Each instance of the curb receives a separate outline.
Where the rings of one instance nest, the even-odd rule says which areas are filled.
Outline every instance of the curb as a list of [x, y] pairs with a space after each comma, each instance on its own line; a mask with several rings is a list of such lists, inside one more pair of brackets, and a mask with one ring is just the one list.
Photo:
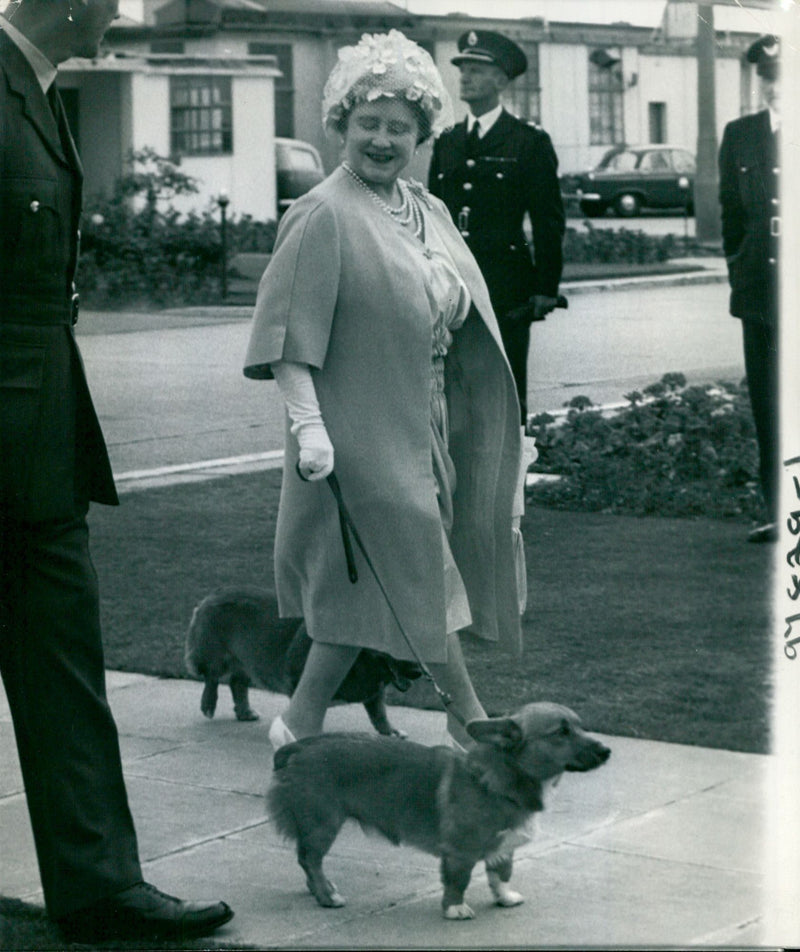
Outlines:
[[[728, 276], [726, 266], [715, 264], [709, 267], [702, 266], [697, 270], [659, 274], [629, 275], [620, 277], [579, 279], [561, 282], [560, 290], [567, 294], [575, 295], [596, 292], [647, 288], [652, 287], [684, 286], [727, 282]], [[197, 316], [208, 317], [210, 312], [215, 310], [207, 306], [171, 308], [169, 313], [179, 316]], [[244, 304], [239, 300], [217, 306], [216, 310], [234, 311], [247, 311], [249, 315], [255, 302], [255, 293], [251, 304]]]
[[560, 287], [564, 293], [576, 295], [599, 291], [612, 291], [656, 287], [683, 286], [728, 282], [727, 271], [714, 268], [696, 272], [685, 272], [662, 275], [648, 275], [603, 279], [591, 279], [584, 281], [563, 282]]

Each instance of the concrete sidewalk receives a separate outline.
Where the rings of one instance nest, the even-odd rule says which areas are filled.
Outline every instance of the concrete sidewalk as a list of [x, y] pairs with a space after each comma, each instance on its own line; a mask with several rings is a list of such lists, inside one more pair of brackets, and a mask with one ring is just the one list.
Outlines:
[[[764, 789], [770, 757], [616, 737], [603, 738], [614, 751], [608, 764], [590, 775], [566, 774], [541, 820], [536, 840], [517, 851], [513, 886], [527, 898], [524, 905], [507, 910], [492, 906], [482, 866], [477, 867], [466, 897], [478, 916], [473, 921], [447, 922], [441, 916], [437, 860], [346, 827], [330, 853], [326, 870], [349, 902], [343, 909], [322, 910], [308, 893], [292, 848], [278, 838], [265, 811], [263, 795], [269, 779], [272, 753], [266, 734], [271, 718], [286, 706], [286, 698], [255, 690], [251, 699], [262, 720], [250, 724], [234, 720], [228, 690], [221, 691], [217, 718], [207, 722], [199, 711], [200, 683], [109, 672], [109, 697], [119, 728], [128, 789], [147, 878], [164, 890], [190, 898], [225, 898], [237, 915], [214, 939], [231, 947], [282, 948], [493, 948], [756, 947], [781, 944], [771, 937], [767, 906]], [[41, 902], [38, 874], [7, 703], [0, 690], [0, 894]], [[393, 706], [391, 719], [414, 740], [432, 745], [443, 740], [444, 721], [441, 713]], [[326, 729], [369, 730], [366, 714], [360, 706], [340, 706], [329, 712]]]

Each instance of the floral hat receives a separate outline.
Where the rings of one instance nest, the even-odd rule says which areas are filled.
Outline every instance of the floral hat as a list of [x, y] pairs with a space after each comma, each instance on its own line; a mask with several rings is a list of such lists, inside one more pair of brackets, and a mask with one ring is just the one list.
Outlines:
[[337, 125], [356, 105], [386, 97], [404, 100], [419, 107], [427, 120], [429, 129], [421, 130], [425, 138], [428, 133], [437, 135], [454, 124], [452, 103], [430, 54], [399, 31], [394, 29], [386, 34], [364, 34], [357, 45], [344, 47], [338, 51], [338, 59], [324, 87], [322, 105], [322, 119], [325, 126]]

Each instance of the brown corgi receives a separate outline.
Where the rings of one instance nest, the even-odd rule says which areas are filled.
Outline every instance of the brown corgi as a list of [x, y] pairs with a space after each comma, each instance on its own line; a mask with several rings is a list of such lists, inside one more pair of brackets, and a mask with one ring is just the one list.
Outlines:
[[467, 753], [357, 733], [331, 733], [306, 738], [280, 748], [274, 755], [274, 772], [267, 798], [268, 809], [279, 833], [297, 842], [298, 861], [306, 874], [308, 888], [322, 907], [343, 906], [344, 900], [322, 871], [322, 863], [346, 819], [354, 819], [365, 829], [379, 832], [395, 845], [408, 844], [440, 858], [444, 916], [449, 919], [473, 918], [473, 912], [463, 899], [474, 865], [482, 859], [486, 865], [489, 884], [499, 906], [514, 906], [524, 898], [510, 888], [514, 846], [525, 841], [524, 826], [542, 807], [543, 784], [567, 771], [590, 771], [606, 762], [611, 750], [582, 730], [576, 713], [556, 703], [530, 703], [511, 716], [471, 721], [466, 730], [477, 743]]

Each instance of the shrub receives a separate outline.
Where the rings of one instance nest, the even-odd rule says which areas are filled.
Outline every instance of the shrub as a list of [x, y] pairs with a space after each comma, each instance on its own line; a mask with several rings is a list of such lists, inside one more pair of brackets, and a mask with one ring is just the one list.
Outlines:
[[763, 519], [765, 515], [758, 482], [758, 451], [746, 384], [723, 383], [688, 386], [682, 374], [667, 374], [657, 383], [626, 395], [627, 407], [604, 413], [586, 396], [572, 398], [563, 421], [542, 413], [528, 420], [528, 432], [536, 438], [539, 457], [531, 472], [559, 474], [560, 480], [534, 485], [528, 493], [535, 502], [555, 508], [645, 515], [688, 516]]
[[[95, 306], [162, 306], [202, 303], [218, 299], [222, 254], [219, 212], [215, 207], [183, 215], [172, 206], [175, 197], [197, 193], [196, 181], [181, 171], [173, 162], [147, 149], [130, 154], [131, 170], [118, 180], [111, 197], [98, 196], [87, 202], [82, 223], [82, 250], [78, 279], [83, 300]], [[228, 258], [241, 251], [271, 252], [274, 243], [276, 222], [255, 222], [250, 215], [228, 220], [227, 239]]]
[[588, 220], [584, 220], [585, 233], [569, 226], [566, 230], [563, 247], [564, 260], [571, 263], [590, 263], [603, 262], [626, 263], [645, 263], [662, 262], [685, 252], [685, 244], [671, 234], [659, 236], [650, 235], [640, 230], [601, 228], [596, 227]]

